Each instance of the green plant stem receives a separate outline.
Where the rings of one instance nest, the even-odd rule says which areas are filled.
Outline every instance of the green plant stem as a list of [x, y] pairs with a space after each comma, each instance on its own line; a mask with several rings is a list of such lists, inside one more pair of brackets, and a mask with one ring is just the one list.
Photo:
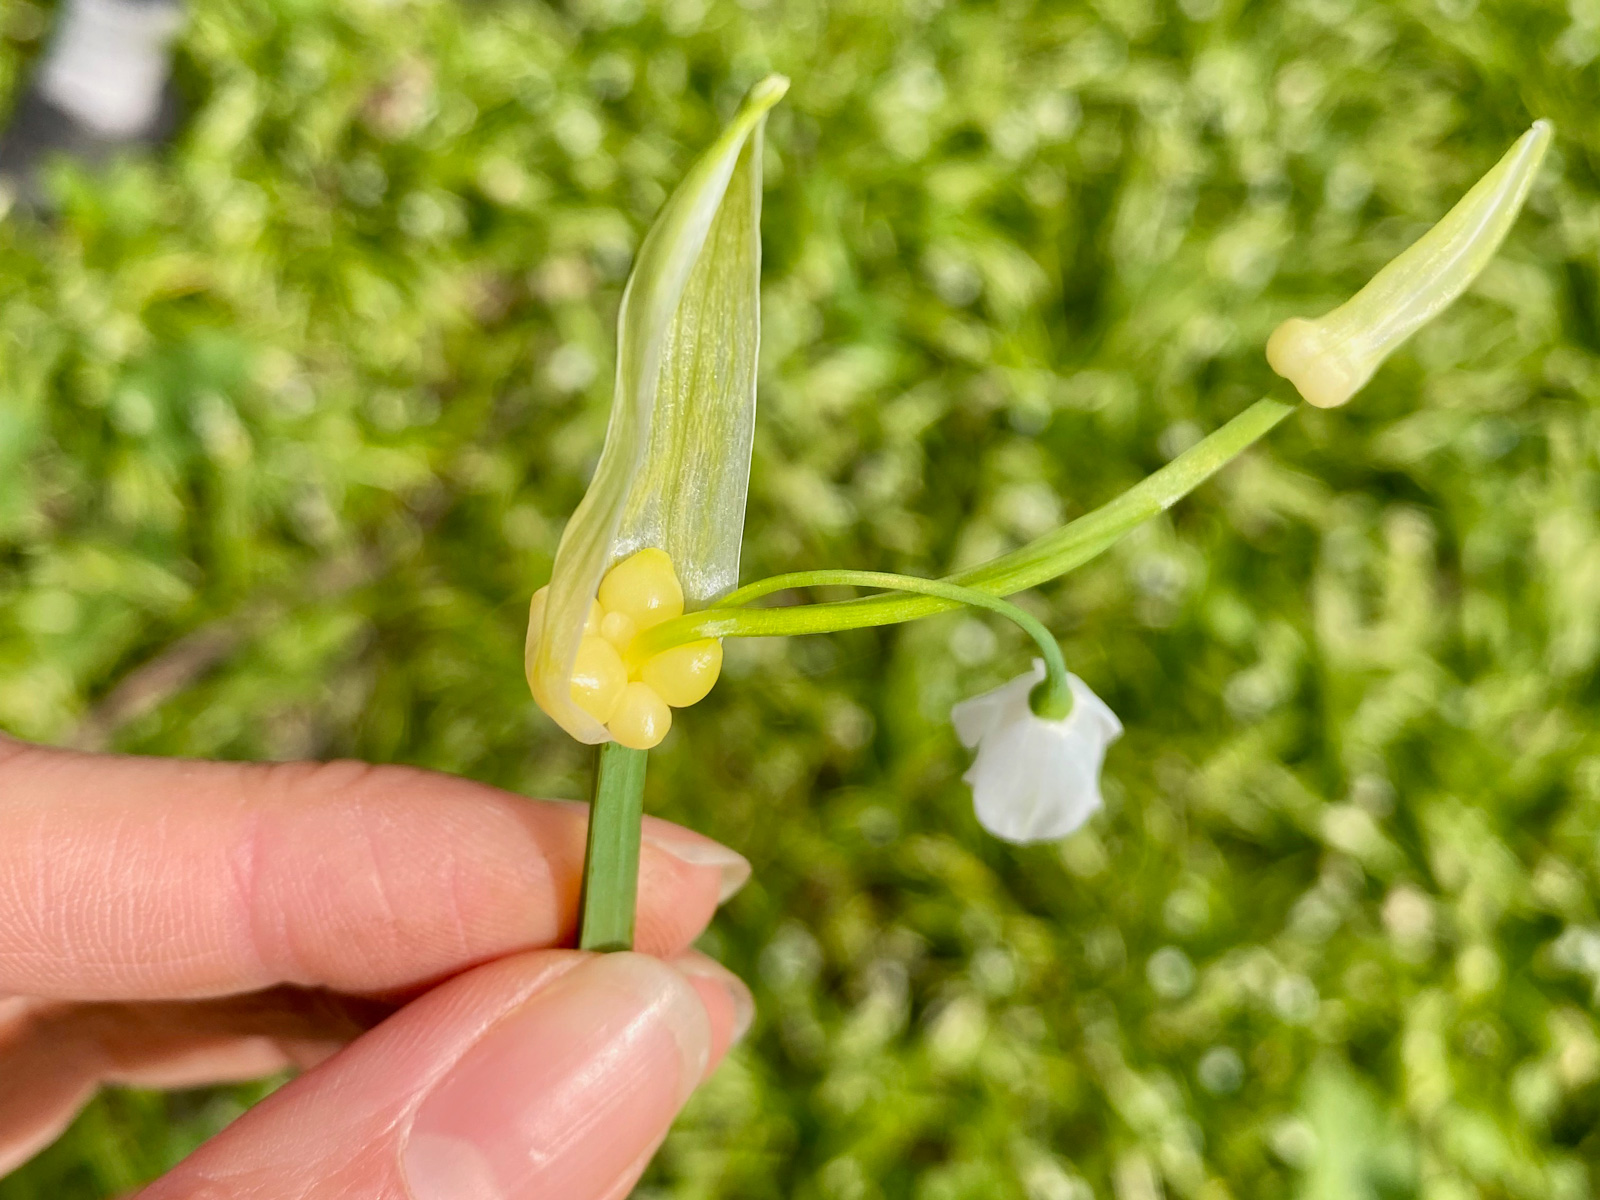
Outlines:
[[1037, 645], [1045, 661], [1048, 676], [1040, 686], [1034, 707], [1040, 716], [1062, 719], [1071, 711], [1072, 701], [1065, 663], [1056, 640], [1039, 620], [1010, 602], [988, 593], [947, 581], [925, 579], [888, 573], [839, 569], [823, 569], [776, 576], [762, 582], [769, 592], [794, 588], [825, 586], [847, 586], [913, 593], [949, 601], [954, 605], [972, 606], [996, 613], [1018, 625]]
[[[1172, 506], [1287, 417], [1296, 407], [1264, 397], [1188, 450], [1105, 505], [1011, 553], [942, 581], [998, 597], [1009, 595], [1060, 576], [1091, 560], [1140, 524]], [[701, 638], [814, 634], [905, 622], [952, 609], [964, 602], [936, 595], [880, 596], [823, 604], [747, 610], [739, 607], [790, 585], [780, 576], [745, 585], [711, 607], [663, 623], [641, 633], [633, 651], [643, 657]]]
[[633, 940], [642, 831], [643, 793], [648, 753], [608, 742], [601, 746], [597, 758], [580, 903], [580, 949], [609, 952], [632, 949]]

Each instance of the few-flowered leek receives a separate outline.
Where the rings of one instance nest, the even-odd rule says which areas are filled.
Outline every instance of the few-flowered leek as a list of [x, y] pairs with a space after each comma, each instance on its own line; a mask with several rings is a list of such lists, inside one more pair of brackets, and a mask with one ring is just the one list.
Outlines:
[[[953, 716], [961, 741], [978, 752], [968, 775], [983, 826], [1014, 842], [1060, 837], [1099, 807], [1099, 773], [1106, 746], [1122, 732], [1115, 715], [1066, 667], [1054, 640], [1037, 620], [1000, 598], [1059, 577], [1097, 556], [1138, 525], [1177, 502], [1293, 412], [1293, 406], [1265, 397], [1111, 502], [1017, 550], [942, 581], [843, 570], [799, 571], [734, 588], [754, 406], [761, 126], [765, 113], [786, 86], [775, 79], [757, 87], [728, 131], [691, 171], [646, 240], [624, 298], [616, 402], [596, 478], [564, 536], [549, 589], [534, 598], [527, 667], [537, 700], [581, 741], [605, 741], [591, 822], [582, 943], [595, 948], [626, 946], [631, 935], [644, 749], [664, 736], [672, 710], [703, 698], [721, 667], [721, 638], [822, 633], [908, 621], [966, 605], [994, 611], [1019, 623], [1041, 648], [1032, 672], [956, 707]], [[1348, 302], [1318, 320], [1290, 319], [1269, 340], [1268, 360], [1311, 403], [1328, 408], [1348, 400], [1397, 346], [1468, 288], [1515, 222], [1552, 135], [1542, 120], [1436, 225]], [[749, 605], [772, 593], [824, 585], [869, 587], [884, 593], [846, 601], [762, 608]]]

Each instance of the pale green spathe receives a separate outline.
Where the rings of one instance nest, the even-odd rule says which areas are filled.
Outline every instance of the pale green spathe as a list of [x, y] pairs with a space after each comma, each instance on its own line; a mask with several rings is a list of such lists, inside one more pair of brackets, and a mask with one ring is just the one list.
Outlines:
[[736, 585], [754, 425], [756, 360], [758, 347], [762, 138], [765, 115], [787, 90], [787, 79], [772, 75], [754, 87], [733, 122], [687, 173], [642, 243], [619, 313], [616, 387], [604, 446], [589, 488], [562, 535], [540, 629], [530, 631], [526, 669], [536, 701], [571, 735], [587, 744], [608, 741], [607, 730], [572, 702], [569, 682], [585, 619], [605, 570], [641, 547], [658, 547], [671, 557], [689, 605], [702, 604]]
[[1366, 384], [1383, 360], [1413, 333], [1455, 300], [1487, 265], [1517, 217], [1552, 138], [1551, 122], [1538, 120], [1442, 220], [1384, 268], [1348, 302], [1316, 320], [1295, 318], [1282, 323], [1269, 340], [1266, 354], [1274, 370], [1294, 384], [1306, 401], [1321, 408], [1341, 405]]

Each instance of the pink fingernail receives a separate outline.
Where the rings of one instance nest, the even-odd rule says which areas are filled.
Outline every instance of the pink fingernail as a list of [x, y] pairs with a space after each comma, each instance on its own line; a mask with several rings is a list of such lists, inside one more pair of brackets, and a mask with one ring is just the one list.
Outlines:
[[740, 890], [751, 877], [752, 869], [748, 860], [736, 852], [709, 839], [695, 838], [690, 835], [678, 837], [647, 830], [644, 834], [644, 841], [653, 847], [697, 867], [713, 867], [720, 871], [719, 903], [725, 902]]
[[[703, 981], [715, 988], [728, 1006], [731, 1016], [728, 1041], [730, 1045], [739, 1043], [749, 1031], [755, 1017], [755, 1003], [749, 988], [743, 981], [716, 962], [697, 953], [690, 953], [673, 960], [673, 965], [693, 982]], [[701, 997], [706, 1000], [708, 1009], [716, 1001]]]
[[620, 953], [598, 956], [560, 978], [490, 1030], [432, 1090], [419, 1107], [402, 1152], [402, 1168], [414, 1200], [532, 1200], [536, 1198], [602, 1196], [615, 1186], [622, 1172], [660, 1137], [706, 1069], [712, 1043], [708, 1015], [689, 980], [668, 965], [641, 955]]

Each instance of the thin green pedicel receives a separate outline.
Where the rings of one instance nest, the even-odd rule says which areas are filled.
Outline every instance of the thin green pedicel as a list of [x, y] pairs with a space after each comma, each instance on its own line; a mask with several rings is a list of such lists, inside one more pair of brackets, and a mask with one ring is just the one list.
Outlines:
[[[994, 596], [1010, 595], [1066, 574], [1097, 556], [1133, 529], [1177, 502], [1287, 417], [1295, 407], [1263, 398], [1187, 451], [1107, 504], [1018, 550], [942, 582]], [[788, 575], [746, 584], [710, 608], [681, 616], [642, 633], [633, 651], [643, 658], [700, 638], [774, 636], [822, 633], [907, 622], [959, 607], [965, 602], [936, 595], [878, 596], [842, 602], [771, 609], [744, 609], [739, 606], [789, 586]]]

